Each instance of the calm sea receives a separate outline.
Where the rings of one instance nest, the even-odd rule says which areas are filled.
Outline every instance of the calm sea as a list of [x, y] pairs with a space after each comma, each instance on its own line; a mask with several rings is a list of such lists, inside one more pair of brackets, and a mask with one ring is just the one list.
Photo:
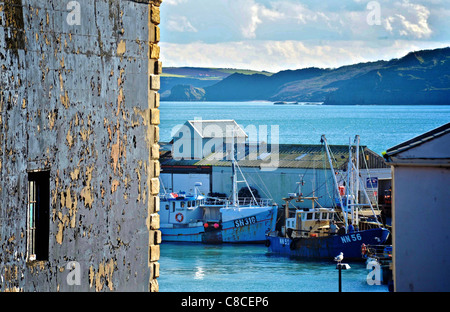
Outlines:
[[[318, 261], [291, 259], [287, 257], [268, 254], [265, 245], [212, 245], [177, 243], [163, 243], [161, 246], [159, 287], [161, 292], [338, 292], [339, 288], [338, 279], [338, 270], [336, 270], [336, 263], [332, 261]], [[350, 269], [342, 272], [342, 292], [388, 292], [388, 287], [384, 285], [368, 285], [366, 278], [370, 271], [366, 267], [365, 263], [350, 263]]]
[[[161, 113], [160, 136], [161, 141], [170, 141], [172, 131], [187, 120], [200, 119], [206, 120], [217, 119], [233, 119], [244, 128], [250, 126], [267, 126], [268, 131], [278, 125], [279, 133], [279, 143], [302, 144], [320, 144], [320, 135], [325, 134], [329, 144], [346, 144], [356, 135], [360, 135], [361, 143], [379, 154], [389, 148], [441, 125], [450, 122], [450, 106], [333, 106], [311, 105], [274, 105], [268, 102], [168, 102], [162, 101], [160, 108]], [[163, 243], [161, 247], [159, 287], [161, 292], [338, 292], [338, 273], [333, 262], [297, 260], [268, 254], [267, 248], [262, 245], [211, 245]], [[350, 292], [388, 292], [387, 286], [368, 285], [366, 279], [368, 272], [364, 263], [351, 263], [351, 269], [342, 272], [342, 290]]]
[[270, 102], [166, 102], [162, 101], [160, 108], [161, 117], [160, 136], [161, 141], [171, 141], [171, 131], [188, 120], [201, 119], [205, 120], [216, 119], [233, 119], [244, 128], [250, 126], [267, 126], [268, 132], [278, 125], [279, 133], [279, 143], [294, 144], [320, 144], [320, 135], [325, 134], [329, 144], [349, 144], [349, 138], [353, 139], [355, 135], [359, 135], [362, 144], [379, 154], [389, 148], [450, 121], [450, 106], [335, 106], [313, 105], [274, 105]]

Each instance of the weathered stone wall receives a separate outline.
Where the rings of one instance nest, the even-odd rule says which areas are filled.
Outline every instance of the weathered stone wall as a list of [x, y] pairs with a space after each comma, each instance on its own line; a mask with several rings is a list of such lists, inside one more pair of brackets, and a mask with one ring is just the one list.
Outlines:
[[[0, 291], [158, 291], [160, 233], [159, 228], [159, 160], [159, 93], [159, 76], [162, 66], [159, 60], [159, 12], [160, 0], [0, 0]], [[26, 254], [27, 238], [28, 172], [47, 170], [50, 174], [49, 261], [27, 261]], [[73, 275], [77, 272], [76, 267], [67, 266], [72, 260], [79, 264], [80, 284], [74, 283]]]

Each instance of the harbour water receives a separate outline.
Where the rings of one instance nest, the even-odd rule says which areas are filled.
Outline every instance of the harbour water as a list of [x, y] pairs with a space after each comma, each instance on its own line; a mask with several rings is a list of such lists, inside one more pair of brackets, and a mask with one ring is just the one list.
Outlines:
[[[319, 144], [321, 134], [325, 134], [330, 144], [347, 144], [356, 134], [360, 135], [362, 144], [379, 154], [387, 149], [407, 140], [444, 124], [450, 121], [450, 106], [334, 106], [312, 105], [274, 105], [268, 102], [163, 102], [160, 107], [160, 141], [169, 142], [173, 131], [187, 120], [233, 119], [245, 128], [250, 125], [261, 126], [275, 127], [279, 128], [279, 143], [300, 144]], [[212, 245], [169, 243], [161, 244], [159, 288], [161, 292], [331, 292], [338, 291], [338, 272], [333, 261], [307, 261], [271, 255], [267, 253], [267, 248], [263, 245]], [[388, 292], [387, 285], [368, 285], [366, 278], [369, 273], [364, 262], [359, 263], [350, 263], [352, 269], [342, 272], [342, 288], [344, 292]]]
[[244, 128], [253, 125], [257, 127], [261, 126], [267, 126], [270, 133], [270, 127], [279, 126], [279, 143], [294, 144], [320, 144], [320, 135], [325, 134], [329, 144], [341, 144], [348, 145], [349, 139], [358, 134], [361, 139], [361, 144], [365, 145], [375, 152], [380, 153], [391, 147], [446, 123], [450, 121], [450, 106], [336, 106], [314, 105], [274, 105], [270, 102], [168, 102], [162, 101], [160, 108], [160, 141], [170, 142], [172, 131], [188, 120], [200, 119], [204, 120], [215, 119], [233, 119]]
[[[161, 246], [159, 287], [161, 292], [301, 292], [338, 292], [338, 270], [336, 270], [336, 262], [330, 261], [318, 261], [291, 259], [287, 257], [268, 254], [265, 245], [245, 245], [237, 244], [211, 245], [179, 243], [163, 243]], [[365, 262], [350, 263], [350, 269], [342, 272], [342, 292], [388, 292], [388, 285], [368, 285], [367, 277], [371, 270], [366, 269]]]

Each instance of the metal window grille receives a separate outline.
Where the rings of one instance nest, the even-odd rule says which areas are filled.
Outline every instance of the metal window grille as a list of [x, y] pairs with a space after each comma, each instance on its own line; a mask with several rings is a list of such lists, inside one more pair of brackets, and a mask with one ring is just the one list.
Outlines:
[[27, 261], [32, 261], [36, 260], [40, 261], [44, 261], [48, 260], [49, 254], [49, 226], [50, 222], [49, 218], [50, 202], [50, 176], [49, 171], [39, 171], [37, 172], [29, 172], [28, 177], [28, 188], [27, 217], [27, 228], [26, 232], [27, 238]]
[[29, 181], [28, 201], [27, 218], [27, 258], [29, 261], [36, 260], [35, 244], [36, 232], [36, 221], [35, 223], [36, 215], [36, 181]]

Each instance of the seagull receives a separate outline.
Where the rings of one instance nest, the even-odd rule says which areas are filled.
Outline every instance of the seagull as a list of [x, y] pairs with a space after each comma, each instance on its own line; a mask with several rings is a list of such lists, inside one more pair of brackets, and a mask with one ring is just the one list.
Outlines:
[[343, 252], [339, 252], [341, 253], [333, 259], [339, 263], [341, 263], [341, 262], [343, 259]]

